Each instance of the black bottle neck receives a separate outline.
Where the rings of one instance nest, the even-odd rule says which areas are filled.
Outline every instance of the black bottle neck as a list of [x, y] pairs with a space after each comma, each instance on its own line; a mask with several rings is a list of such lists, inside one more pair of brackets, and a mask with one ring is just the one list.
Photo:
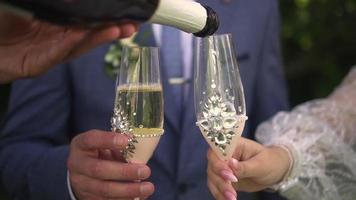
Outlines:
[[200, 32], [194, 33], [195, 36], [200, 37], [205, 37], [211, 35], [215, 33], [219, 27], [219, 19], [217, 13], [211, 8], [207, 6], [204, 6], [207, 11], [207, 21], [205, 27]]

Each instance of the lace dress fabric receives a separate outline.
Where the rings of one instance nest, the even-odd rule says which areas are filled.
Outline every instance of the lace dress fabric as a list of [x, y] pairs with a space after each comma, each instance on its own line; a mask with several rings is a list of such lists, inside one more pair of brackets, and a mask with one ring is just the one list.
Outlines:
[[339, 87], [327, 98], [308, 102], [296, 107], [292, 112], [280, 112], [269, 121], [261, 124], [257, 131], [257, 139], [265, 145], [282, 145], [290, 150], [294, 161], [290, 174], [280, 185], [280, 194], [291, 200], [356, 200], [356, 67], [354, 67]]

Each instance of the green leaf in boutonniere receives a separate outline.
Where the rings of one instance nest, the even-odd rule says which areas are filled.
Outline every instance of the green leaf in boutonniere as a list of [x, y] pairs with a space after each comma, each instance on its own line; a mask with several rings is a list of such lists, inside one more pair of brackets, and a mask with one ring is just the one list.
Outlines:
[[135, 33], [134, 35], [129, 38], [120, 40], [118, 40], [112, 44], [110, 46], [108, 51], [105, 55], [104, 59], [105, 65], [105, 72], [109, 77], [113, 79], [116, 78], [116, 77], [119, 72], [121, 59], [122, 50], [124, 46], [137, 46], [139, 45], [134, 42], [136, 35]]

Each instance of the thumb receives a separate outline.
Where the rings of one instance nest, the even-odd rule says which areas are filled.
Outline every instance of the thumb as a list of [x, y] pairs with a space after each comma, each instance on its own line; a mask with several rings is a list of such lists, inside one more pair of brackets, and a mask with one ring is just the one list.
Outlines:
[[258, 159], [255, 158], [257, 157], [253, 157], [249, 159], [244, 161], [237, 161], [236, 159], [232, 159], [229, 163], [230, 168], [232, 169], [236, 177], [240, 179], [245, 178], [249, 178], [254, 177], [259, 174], [261, 174], [262, 168], [261, 164]]

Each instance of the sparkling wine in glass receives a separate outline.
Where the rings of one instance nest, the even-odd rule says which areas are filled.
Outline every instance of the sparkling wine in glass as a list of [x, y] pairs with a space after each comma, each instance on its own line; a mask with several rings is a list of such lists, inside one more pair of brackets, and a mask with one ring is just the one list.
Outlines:
[[194, 84], [195, 94], [195, 107], [197, 119], [197, 125], [200, 129], [204, 137], [216, 154], [223, 160], [227, 160], [232, 157], [237, 141], [241, 135], [247, 118], [243, 87], [241, 81], [239, 73], [238, 66], [232, 41], [231, 34], [225, 34], [221, 35], [216, 35], [204, 38], [197, 38], [195, 45], [195, 80]]
[[159, 140], [163, 133], [163, 100], [162, 87], [160, 78], [159, 61], [159, 49], [155, 47], [124, 47], [122, 54], [120, 70], [117, 77], [115, 102], [114, 109], [114, 113], [111, 122], [113, 131], [118, 133], [127, 135], [129, 138], [129, 144], [122, 153], [126, 160], [131, 163], [145, 163], [149, 160], [158, 144]]

